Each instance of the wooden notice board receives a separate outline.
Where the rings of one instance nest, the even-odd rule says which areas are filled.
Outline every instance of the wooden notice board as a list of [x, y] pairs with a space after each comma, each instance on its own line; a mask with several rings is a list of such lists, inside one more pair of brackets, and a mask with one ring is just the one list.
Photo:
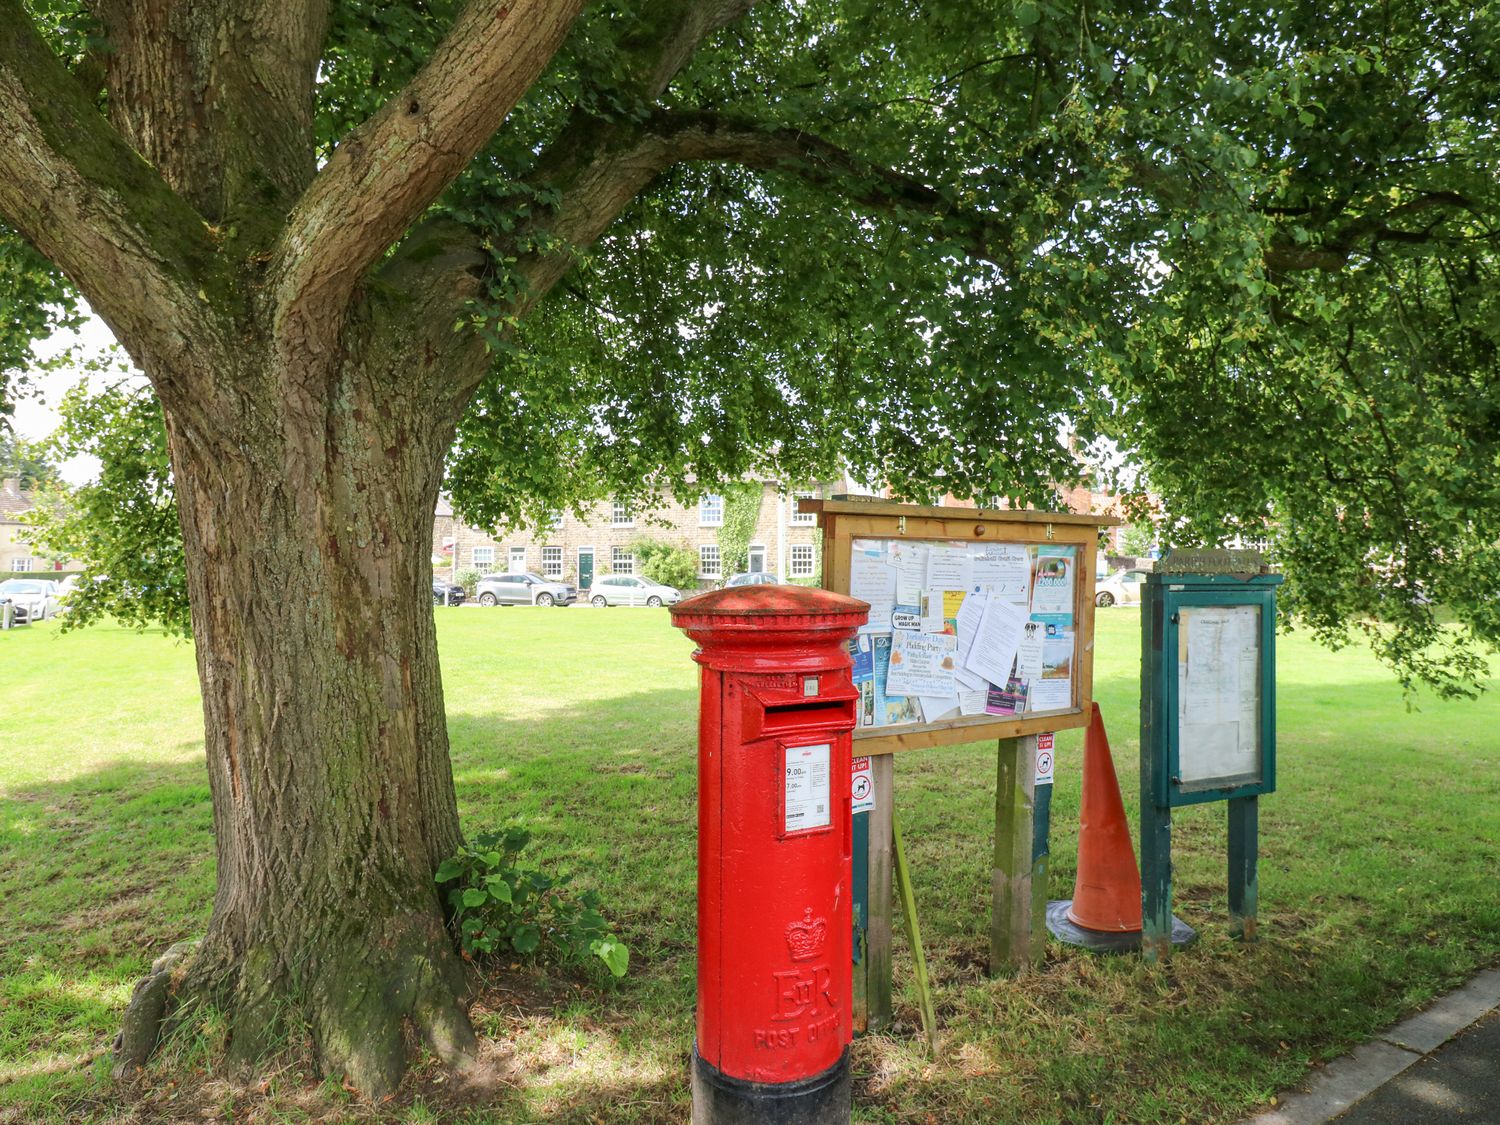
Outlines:
[[1099, 528], [1120, 522], [1112, 517], [904, 505], [882, 500], [839, 497], [798, 501], [798, 512], [816, 513], [823, 538], [823, 587], [871, 602], [871, 619], [852, 646], [855, 680], [862, 693], [853, 749], [860, 756], [1048, 732], [1087, 725], [1091, 709], [1095, 571]]

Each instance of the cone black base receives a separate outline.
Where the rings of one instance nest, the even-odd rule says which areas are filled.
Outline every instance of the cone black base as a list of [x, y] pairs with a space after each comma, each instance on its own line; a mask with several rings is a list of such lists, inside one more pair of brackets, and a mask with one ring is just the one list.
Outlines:
[[692, 1125], [849, 1125], [852, 1112], [852, 1095], [850, 1053], [848, 1047], [832, 1067], [817, 1075], [787, 1083], [758, 1083], [725, 1075], [700, 1057], [694, 1048], [691, 1072], [692, 1100]]
[[[1073, 900], [1061, 900], [1048, 902], [1046, 914], [1047, 927], [1050, 933], [1060, 941], [1098, 953], [1130, 952], [1141, 948], [1143, 934], [1140, 930], [1120, 932], [1097, 931], [1081, 927], [1066, 916]], [[1171, 941], [1174, 946], [1188, 946], [1199, 936], [1193, 929], [1174, 915], [1172, 919]]]

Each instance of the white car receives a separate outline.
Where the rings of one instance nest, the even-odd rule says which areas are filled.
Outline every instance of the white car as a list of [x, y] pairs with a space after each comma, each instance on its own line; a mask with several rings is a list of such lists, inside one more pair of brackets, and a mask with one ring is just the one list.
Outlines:
[[12, 578], [0, 583], [0, 597], [8, 598], [17, 605], [25, 607], [30, 621], [35, 622], [57, 615], [61, 608], [57, 582], [48, 580]]
[[589, 602], [596, 607], [615, 605], [648, 606], [656, 607], [675, 604], [682, 599], [682, 594], [675, 588], [659, 584], [641, 577], [625, 575], [614, 575], [595, 579], [589, 591]]
[[1138, 570], [1122, 570], [1096, 581], [1095, 604], [1103, 608], [1119, 604], [1138, 604], [1141, 600], [1146, 572]]

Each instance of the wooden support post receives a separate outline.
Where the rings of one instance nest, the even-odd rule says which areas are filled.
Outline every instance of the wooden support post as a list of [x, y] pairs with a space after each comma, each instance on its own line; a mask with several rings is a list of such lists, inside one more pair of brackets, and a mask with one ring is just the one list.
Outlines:
[[1231, 936], [1247, 942], [1256, 941], [1258, 884], [1258, 796], [1228, 800], [1228, 898]]
[[872, 756], [871, 765], [875, 803], [868, 820], [868, 898], [865, 961], [865, 1000], [868, 1031], [879, 1031], [890, 1025], [892, 1015], [892, 931], [894, 898], [893, 887], [893, 835], [894, 767], [893, 754]]
[[999, 740], [992, 893], [990, 976], [1019, 973], [1042, 954], [1043, 941], [1036, 932], [1044, 920], [1045, 904], [1039, 913], [1033, 906], [1033, 832], [1036, 735]]

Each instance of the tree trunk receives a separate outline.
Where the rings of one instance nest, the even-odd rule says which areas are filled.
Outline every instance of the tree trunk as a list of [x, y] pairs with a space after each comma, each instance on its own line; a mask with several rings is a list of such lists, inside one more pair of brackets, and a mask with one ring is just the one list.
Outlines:
[[201, 1000], [224, 1011], [231, 1061], [251, 1063], [306, 1026], [328, 1074], [343, 1076], [369, 1098], [394, 1090], [406, 1065], [405, 1028], [412, 1027], [449, 1063], [472, 1058], [476, 1041], [460, 1000], [464, 974], [446, 927], [432, 873], [460, 840], [444, 716], [430, 590], [431, 520], [452, 425], [451, 408], [435, 409], [432, 384], [407, 348], [350, 328], [340, 357], [265, 358], [275, 347], [227, 357], [214, 412], [185, 416], [164, 402], [185, 543], [217, 843], [217, 891], [208, 932], [173, 991], [172, 1010]]

